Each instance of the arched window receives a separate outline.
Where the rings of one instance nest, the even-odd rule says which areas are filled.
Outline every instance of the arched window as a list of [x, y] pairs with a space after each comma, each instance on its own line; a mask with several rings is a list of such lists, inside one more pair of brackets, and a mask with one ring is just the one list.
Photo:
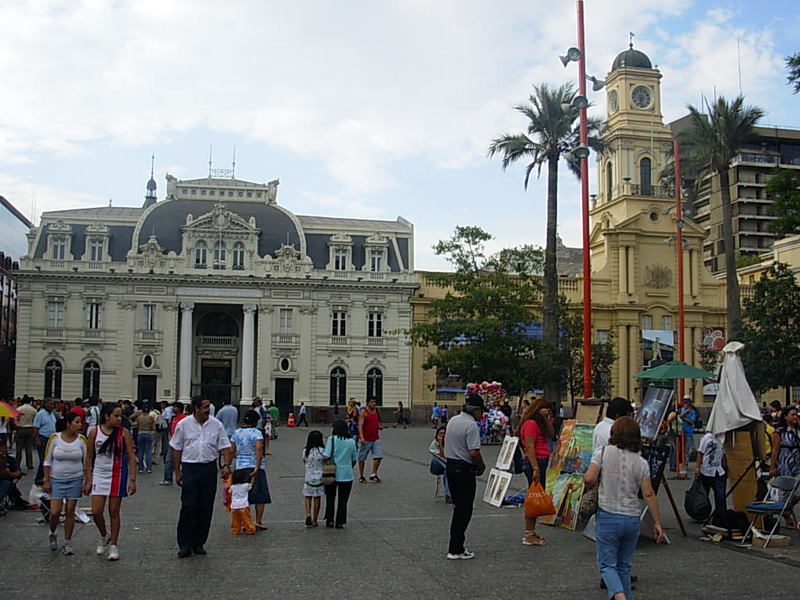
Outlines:
[[225, 269], [226, 253], [226, 247], [224, 242], [220, 240], [214, 244], [214, 262], [213, 269]]
[[346, 402], [346, 373], [344, 369], [340, 367], [332, 369], [330, 376], [330, 405], [338, 405], [343, 406]]
[[373, 366], [367, 373], [367, 389], [366, 400], [375, 399], [378, 405], [382, 405], [382, 391], [383, 372], [378, 368]]
[[613, 175], [612, 164], [609, 160], [606, 167], [606, 203], [612, 199], [613, 181]]
[[232, 252], [232, 268], [238, 270], [244, 269], [244, 263], [245, 251], [244, 246], [241, 242], [237, 242], [234, 246]]
[[651, 166], [651, 160], [648, 158], [643, 158], [640, 162], [640, 176], [641, 194], [647, 196], [652, 196]]
[[88, 361], [83, 368], [83, 389], [82, 398], [87, 399], [99, 399], [100, 389], [100, 368], [97, 362], [93, 361]]
[[44, 398], [48, 398], [61, 399], [62, 367], [60, 362], [56, 360], [49, 360], [45, 367], [45, 375]]
[[207, 264], [207, 244], [203, 241], [198, 241], [195, 247], [195, 268], [206, 268]]

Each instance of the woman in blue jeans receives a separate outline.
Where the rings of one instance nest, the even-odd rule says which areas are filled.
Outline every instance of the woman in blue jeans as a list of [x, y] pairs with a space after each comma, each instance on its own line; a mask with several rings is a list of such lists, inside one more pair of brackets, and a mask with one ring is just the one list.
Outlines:
[[631, 576], [632, 559], [640, 531], [640, 508], [638, 494], [640, 490], [654, 523], [654, 536], [659, 543], [664, 539], [656, 497], [652, 487], [648, 463], [640, 456], [641, 436], [638, 423], [629, 417], [620, 417], [613, 424], [608, 445], [596, 449], [592, 457], [591, 464], [584, 477], [585, 484], [592, 487], [600, 477], [595, 535], [598, 567], [608, 590], [609, 598], [616, 600], [631, 600]]

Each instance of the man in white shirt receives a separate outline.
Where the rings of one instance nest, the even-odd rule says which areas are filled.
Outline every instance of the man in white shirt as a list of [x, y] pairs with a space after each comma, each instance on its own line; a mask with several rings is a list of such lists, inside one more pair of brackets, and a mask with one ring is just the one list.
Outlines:
[[592, 446], [592, 452], [607, 445], [610, 436], [611, 428], [615, 420], [623, 416], [630, 416], [633, 411], [631, 403], [626, 399], [619, 397], [615, 397], [610, 401], [606, 411], [606, 415], [604, 419], [596, 425], [593, 431]]
[[714, 522], [722, 527], [727, 511], [727, 507], [725, 495], [726, 481], [726, 459], [724, 445], [708, 431], [701, 440], [697, 453], [695, 477], [699, 477], [706, 492], [713, 489], [714, 495]]
[[177, 425], [170, 442], [173, 452], [174, 473], [177, 484], [182, 486], [180, 515], [177, 527], [178, 558], [189, 557], [192, 553], [206, 555], [204, 545], [207, 540], [211, 522], [217, 482], [217, 471], [216, 464], [219, 453], [223, 452], [224, 462], [221, 473], [223, 478], [229, 476], [232, 458], [231, 445], [221, 422], [210, 416], [210, 401], [196, 396], [191, 400], [194, 416], [182, 419]]
[[238, 420], [238, 409], [232, 405], [230, 398], [226, 398], [223, 402], [223, 406], [219, 411], [215, 418], [216, 418], [222, 423], [229, 438], [232, 436], [237, 426]]

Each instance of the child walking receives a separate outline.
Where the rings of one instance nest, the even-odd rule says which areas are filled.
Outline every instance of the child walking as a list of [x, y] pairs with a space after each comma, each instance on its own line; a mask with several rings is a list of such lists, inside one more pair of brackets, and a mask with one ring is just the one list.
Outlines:
[[256, 530], [255, 526], [252, 521], [248, 496], [252, 487], [253, 475], [252, 469], [237, 469], [232, 475], [232, 483], [230, 489], [231, 498], [230, 502], [231, 518], [231, 530], [233, 535], [239, 535], [243, 527], [247, 534], [254, 534]]
[[317, 527], [322, 495], [326, 494], [322, 483], [324, 458], [323, 453], [324, 449], [323, 434], [317, 430], [313, 430], [308, 434], [306, 447], [303, 452], [303, 459], [305, 466], [305, 476], [303, 490], [306, 516], [305, 523], [306, 527]]

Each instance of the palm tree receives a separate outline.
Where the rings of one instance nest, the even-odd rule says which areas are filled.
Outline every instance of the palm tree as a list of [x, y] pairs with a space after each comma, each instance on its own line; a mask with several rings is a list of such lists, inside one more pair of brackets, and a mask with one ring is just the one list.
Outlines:
[[718, 174], [721, 194], [723, 243], [725, 251], [726, 300], [727, 309], [726, 323], [729, 339], [734, 339], [741, 314], [740, 294], [736, 266], [736, 255], [733, 236], [729, 173], [731, 163], [739, 151], [753, 134], [754, 125], [765, 115], [762, 108], [744, 105], [744, 98], [740, 94], [730, 102], [721, 96], [712, 104], [705, 103], [708, 116], [692, 105], [688, 105], [691, 125], [688, 130], [679, 136], [687, 159], [709, 174]]
[[[542, 84], [534, 87], [528, 103], [513, 107], [528, 119], [527, 133], [505, 134], [491, 141], [488, 151], [489, 157], [502, 156], [502, 167], [505, 171], [511, 164], [521, 160], [529, 160], [525, 173], [524, 186], [526, 190], [532, 173], [535, 168], [537, 177], [541, 175], [542, 166], [547, 165], [547, 204], [543, 307], [543, 339], [551, 352], [558, 348], [559, 313], [558, 277], [556, 259], [558, 180], [558, 162], [567, 152], [579, 145], [578, 110], [574, 109], [564, 110], [563, 105], [571, 105], [576, 93], [573, 84], [564, 84], [558, 87]], [[603, 122], [596, 119], [589, 119], [589, 145], [597, 151], [602, 147], [599, 137]], [[559, 398], [558, 386], [554, 380], [549, 386], [545, 385], [545, 395], [548, 401], [557, 402]], [[579, 174], [579, 163], [575, 160], [567, 162], [573, 173]]]

